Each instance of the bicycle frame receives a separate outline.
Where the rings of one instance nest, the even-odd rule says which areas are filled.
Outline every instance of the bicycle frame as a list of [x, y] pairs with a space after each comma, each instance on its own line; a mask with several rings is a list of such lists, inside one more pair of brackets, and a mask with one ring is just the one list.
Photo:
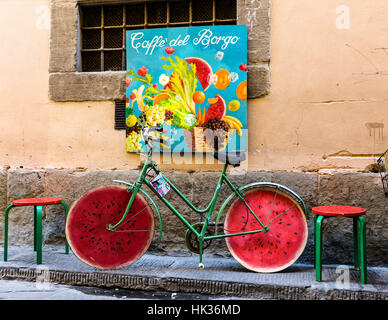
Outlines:
[[[162, 173], [152, 161], [150, 156], [147, 156], [145, 163], [138, 179], [133, 187], [127, 188], [132, 191], [132, 193], [125, 212], [119, 222], [112, 226], [108, 226], [110, 231], [115, 231], [124, 221], [136, 196], [143, 184], [146, 184], [152, 191], [173, 213], [198, 239], [200, 246], [200, 262], [202, 262], [202, 244], [204, 240], [209, 240], [219, 238], [223, 238], [261, 232], [269, 230], [268, 226], [265, 226], [255, 214], [243, 198], [244, 194], [237, 188], [236, 188], [228, 178], [226, 172], [228, 164], [225, 164], [221, 173], [215, 190], [212, 198], [205, 209], [200, 209], [193, 205], [177, 187]], [[223, 182], [227, 184], [235, 195], [241, 199], [250, 212], [259, 223], [261, 225], [262, 229], [251, 231], [230, 233], [226, 234], [212, 235], [205, 236], [206, 231], [220, 193]], [[147, 173], [150, 168], [154, 170], [156, 174], [160, 174], [167, 182], [175, 193], [195, 212], [202, 214], [207, 213], [202, 229], [199, 233], [180, 213], [165, 197], [161, 197], [147, 178]]]

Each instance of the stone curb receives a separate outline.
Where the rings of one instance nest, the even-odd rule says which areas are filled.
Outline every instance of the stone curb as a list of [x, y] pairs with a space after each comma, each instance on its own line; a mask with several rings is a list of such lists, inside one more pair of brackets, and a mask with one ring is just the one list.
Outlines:
[[[360, 291], [337, 289], [324, 290], [310, 286], [300, 287], [272, 285], [267, 284], [257, 285], [223, 281], [189, 279], [170, 277], [152, 277], [131, 275], [114, 273], [86, 272], [56, 270], [49, 271], [50, 281], [60, 284], [71, 285], [103, 287], [118, 287], [126, 289], [138, 290], [161, 291], [195, 293], [214, 295], [222, 295], [261, 299], [292, 300], [363, 300], [388, 300], [388, 292], [366, 291]], [[36, 281], [38, 275], [36, 269], [28, 268], [4, 267], [0, 267], [0, 278], [6, 280], [13, 280]]]

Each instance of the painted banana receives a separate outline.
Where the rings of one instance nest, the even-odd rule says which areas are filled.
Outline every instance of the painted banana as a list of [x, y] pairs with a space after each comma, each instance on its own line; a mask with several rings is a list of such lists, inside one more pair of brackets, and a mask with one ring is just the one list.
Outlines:
[[234, 117], [225, 115], [224, 118], [232, 121], [236, 123], [237, 123], [237, 125], [241, 128], [243, 127], [242, 123], [236, 118]]
[[235, 129], [238, 134], [241, 138], [242, 135], [242, 132], [241, 127], [242, 129], [242, 124], [237, 118], [229, 116], [224, 116], [223, 120], [226, 122], [231, 129]]
[[232, 134], [235, 127], [235, 124], [231, 121], [227, 119], [224, 118], [221, 120], [225, 121], [228, 126], [232, 132], [231, 132]]

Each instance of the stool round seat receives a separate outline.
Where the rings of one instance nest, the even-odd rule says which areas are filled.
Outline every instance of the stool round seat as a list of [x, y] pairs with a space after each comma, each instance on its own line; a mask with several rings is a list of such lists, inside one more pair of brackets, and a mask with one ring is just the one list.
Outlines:
[[347, 217], [356, 217], [360, 216], [365, 215], [366, 211], [365, 209], [360, 207], [350, 206], [333, 205], [331, 206], [323, 206], [313, 207], [312, 210], [313, 213], [319, 215], [326, 216]]
[[59, 204], [63, 201], [62, 200], [61, 198], [51, 197], [44, 197], [40, 198], [34, 198], [18, 199], [13, 201], [12, 204], [12, 205], [17, 206], [33, 206], [42, 205]]
[[[44, 206], [49, 205], [55, 205], [60, 204], [65, 210], [65, 222], [67, 217], [68, 212], [68, 208], [67, 203], [63, 202], [62, 198], [56, 197], [40, 197], [38, 198], [31, 198], [17, 199], [13, 201], [5, 210], [4, 222], [4, 249], [3, 253], [4, 257], [4, 261], [8, 261], [8, 227], [9, 213], [11, 209], [20, 206], [32, 206], [34, 210], [34, 228], [33, 232], [34, 244], [34, 251], [36, 251], [37, 259], [36, 258], [37, 264], [42, 264], [42, 248], [43, 210]], [[65, 253], [68, 254], [69, 252], [69, 247], [66, 237], [65, 239]]]

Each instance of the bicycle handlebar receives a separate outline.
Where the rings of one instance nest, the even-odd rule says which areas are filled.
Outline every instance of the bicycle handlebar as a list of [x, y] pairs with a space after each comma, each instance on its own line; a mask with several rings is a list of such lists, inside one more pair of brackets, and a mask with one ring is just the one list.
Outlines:
[[147, 132], [154, 131], [163, 132], [163, 127], [161, 126], [148, 126], [150, 127], [146, 127], [142, 129], [144, 133], [145, 130], [149, 131]]
[[161, 126], [152, 126], [148, 127], [144, 127], [142, 130], [142, 137], [143, 141], [150, 147], [151, 151], [153, 147], [152, 142], [158, 142], [164, 144], [166, 144], [166, 140], [160, 137], [151, 136], [150, 133], [153, 132], [158, 132], [162, 133], [165, 132], [164, 128]]

